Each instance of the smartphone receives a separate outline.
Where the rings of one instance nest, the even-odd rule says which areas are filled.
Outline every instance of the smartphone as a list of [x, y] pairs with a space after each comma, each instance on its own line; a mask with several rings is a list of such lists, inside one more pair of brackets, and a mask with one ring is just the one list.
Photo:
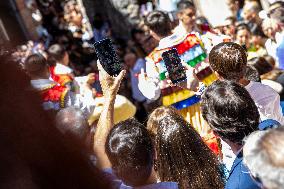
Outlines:
[[96, 54], [101, 64], [107, 73], [112, 76], [118, 76], [122, 69], [122, 66], [115, 51], [111, 40], [107, 38], [97, 42], [96, 41], [94, 45]]
[[176, 49], [174, 47], [173, 49], [166, 51], [162, 53], [162, 57], [169, 75], [169, 77], [173, 84], [176, 84], [187, 79], [186, 74], [185, 68], [183, 66], [181, 62], [181, 60]]

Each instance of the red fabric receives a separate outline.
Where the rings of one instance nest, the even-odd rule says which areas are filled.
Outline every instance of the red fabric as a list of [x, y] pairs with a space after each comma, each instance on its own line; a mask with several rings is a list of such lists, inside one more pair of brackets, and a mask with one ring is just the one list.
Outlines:
[[161, 49], [155, 49], [150, 53], [148, 57], [150, 58], [156, 63], [160, 62], [162, 59], [162, 53], [166, 51], [171, 49], [172, 48], [176, 48], [179, 54], [180, 55], [181, 55], [196, 45], [199, 45], [200, 43], [200, 41], [195, 34], [188, 34], [186, 38], [180, 43], [169, 48]]
[[214, 132], [212, 132], [208, 134], [204, 137], [203, 138], [203, 139], [206, 144], [217, 156], [221, 156], [220, 146], [218, 142], [217, 137], [212, 133]]
[[62, 99], [63, 101], [68, 89], [66, 87], [58, 85], [53, 85], [55, 86], [51, 86], [51, 88], [46, 89], [41, 92], [42, 98], [44, 102], [49, 102], [47, 101], [56, 102], [61, 102]]

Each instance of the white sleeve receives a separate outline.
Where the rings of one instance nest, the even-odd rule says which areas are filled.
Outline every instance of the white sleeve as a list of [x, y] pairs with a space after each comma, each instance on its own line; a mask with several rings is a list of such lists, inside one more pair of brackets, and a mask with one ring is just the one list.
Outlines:
[[264, 98], [259, 101], [262, 101], [258, 104], [257, 102], [256, 104], [260, 110], [261, 120], [269, 119], [273, 119], [277, 121], [282, 125], [284, 124], [284, 119], [281, 106], [280, 103], [280, 98], [279, 94], [269, 87], [270, 90], [266, 92], [270, 94], [268, 95]]
[[70, 91], [66, 94], [65, 101], [65, 107], [73, 106], [78, 108], [83, 111], [86, 116], [88, 117], [94, 111], [95, 107], [95, 101], [92, 95], [92, 94], [89, 93], [84, 95], [84, 96], [81, 94], [76, 94]]
[[152, 100], [156, 100], [160, 97], [161, 91], [159, 85], [159, 74], [154, 63], [149, 59], [145, 59], [147, 60], [146, 65], [146, 69], [147, 77], [141, 77], [141, 73], [138, 80], [138, 87], [141, 92], [147, 99]]
[[277, 92], [276, 95], [276, 96], [273, 100], [273, 98], [271, 99], [273, 103], [274, 111], [274, 116], [272, 116], [276, 118], [276, 121], [280, 122], [281, 125], [284, 125], [284, 117], [282, 112], [282, 108], [280, 104], [280, 96]]

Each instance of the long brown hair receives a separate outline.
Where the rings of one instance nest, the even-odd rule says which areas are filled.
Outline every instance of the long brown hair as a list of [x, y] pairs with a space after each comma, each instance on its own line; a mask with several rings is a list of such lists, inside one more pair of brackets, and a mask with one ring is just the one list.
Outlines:
[[179, 188], [183, 189], [188, 188], [201, 189], [219, 189], [224, 188], [224, 185], [221, 174], [218, 159], [202, 140], [202, 139], [195, 129], [188, 123], [173, 108], [161, 107], [155, 110], [151, 115], [147, 124], [147, 128], [151, 134], [154, 141], [157, 155], [156, 168], [158, 174], [161, 181], [173, 181], [178, 182]]

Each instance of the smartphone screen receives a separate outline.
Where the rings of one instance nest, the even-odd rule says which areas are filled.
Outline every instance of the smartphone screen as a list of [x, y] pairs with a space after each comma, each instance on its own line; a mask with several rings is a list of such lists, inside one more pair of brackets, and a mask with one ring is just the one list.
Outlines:
[[163, 61], [164, 61], [170, 78], [173, 84], [179, 83], [180, 82], [186, 80], [186, 73], [184, 68], [181, 62], [181, 60], [176, 49], [174, 48], [170, 50], [163, 53], [162, 54]]
[[121, 64], [115, 51], [113, 47], [113, 45], [110, 39], [107, 38], [97, 42], [96, 41], [94, 45], [97, 56], [101, 64], [107, 73], [112, 76], [116, 76], [121, 72], [122, 68]]

